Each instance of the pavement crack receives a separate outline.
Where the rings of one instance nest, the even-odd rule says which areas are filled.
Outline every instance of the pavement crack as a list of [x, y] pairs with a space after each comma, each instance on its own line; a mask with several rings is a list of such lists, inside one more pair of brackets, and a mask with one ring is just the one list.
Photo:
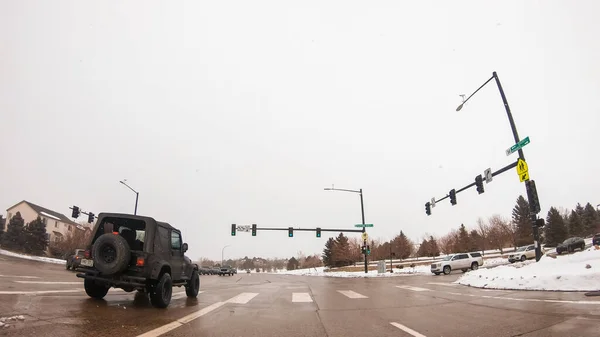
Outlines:
[[556, 322], [543, 327], [542, 327], [528, 331], [513, 335], [510, 337], [516, 337], [523, 336], [529, 334], [546, 329], [556, 325], [561, 324], [571, 319], [572, 318], [568, 318], [568, 319], [561, 320], [560, 322]]

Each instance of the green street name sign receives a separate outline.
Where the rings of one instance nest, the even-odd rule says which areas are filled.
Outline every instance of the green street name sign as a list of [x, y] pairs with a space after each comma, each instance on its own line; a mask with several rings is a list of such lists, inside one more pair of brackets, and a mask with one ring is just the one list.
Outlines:
[[523, 139], [516, 144], [512, 146], [506, 150], [506, 155], [508, 156], [513, 153], [517, 151], [525, 146], [530, 143], [530, 141], [529, 137], [527, 137]]
[[355, 227], [373, 227], [373, 224], [355, 224]]

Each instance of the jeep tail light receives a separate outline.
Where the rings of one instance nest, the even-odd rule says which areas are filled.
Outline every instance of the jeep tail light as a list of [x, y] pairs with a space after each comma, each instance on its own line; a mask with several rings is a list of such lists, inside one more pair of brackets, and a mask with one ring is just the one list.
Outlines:
[[143, 267], [145, 262], [144, 257], [137, 257], [136, 264], [137, 267]]
[[89, 250], [85, 250], [84, 253], [84, 257], [87, 259], [91, 258], [91, 251]]

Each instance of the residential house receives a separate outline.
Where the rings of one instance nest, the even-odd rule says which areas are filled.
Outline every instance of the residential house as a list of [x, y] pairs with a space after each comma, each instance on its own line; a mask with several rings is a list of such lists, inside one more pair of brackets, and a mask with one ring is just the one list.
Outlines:
[[46, 225], [46, 230], [50, 242], [57, 242], [63, 240], [69, 232], [77, 230], [86, 230], [86, 228], [71, 220], [66, 216], [62, 214], [24, 200], [7, 209], [7, 218], [6, 223], [8, 226], [9, 220], [19, 211], [26, 224], [32, 222], [39, 216]]

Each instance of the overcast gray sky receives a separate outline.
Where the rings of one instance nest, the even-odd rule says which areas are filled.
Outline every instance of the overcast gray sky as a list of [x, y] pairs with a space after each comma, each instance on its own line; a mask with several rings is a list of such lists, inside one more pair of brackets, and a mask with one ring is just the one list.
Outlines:
[[220, 259], [222, 247], [227, 244], [226, 257], [295, 255], [298, 251], [320, 253], [327, 236], [316, 240], [314, 233], [296, 233], [293, 239], [283, 232], [230, 235], [230, 223], [266, 226], [351, 227], [361, 221], [359, 195], [324, 191], [324, 186], [364, 190], [366, 221], [374, 224], [370, 237], [389, 239], [402, 230], [415, 241], [425, 234], [441, 235], [462, 224], [473, 226], [476, 219], [498, 213], [508, 217], [518, 195], [526, 193], [514, 170], [494, 178], [481, 196], [474, 189], [458, 194], [458, 206], [442, 201], [427, 218], [423, 203], [467, 184], [487, 168], [498, 169], [517, 159], [503, 152], [514, 143], [498, 90], [492, 82], [472, 98], [461, 112], [454, 112], [462, 94], [469, 94], [498, 71], [521, 137], [529, 136], [532, 142], [525, 149], [531, 176], [537, 185], [544, 218], [550, 206], [572, 207], [578, 202], [600, 203], [599, 162], [600, 22], [598, 1], [305, 1], [299, 2], [277, 1], [1, 1], [0, 6], [0, 209], [24, 199], [66, 214], [74, 204], [91, 211], [133, 212], [135, 195], [118, 181], [125, 178], [140, 193], [139, 212], [170, 223], [183, 230], [190, 256]]

